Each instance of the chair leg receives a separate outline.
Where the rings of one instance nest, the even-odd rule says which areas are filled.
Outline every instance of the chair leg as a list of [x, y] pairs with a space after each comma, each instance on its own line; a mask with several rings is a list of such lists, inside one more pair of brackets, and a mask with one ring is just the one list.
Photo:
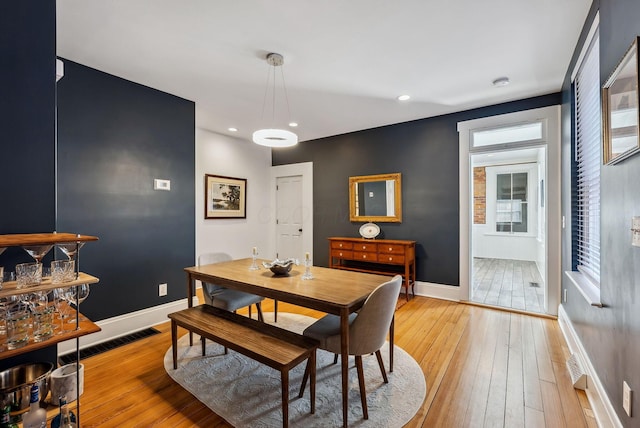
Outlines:
[[282, 370], [281, 373], [281, 384], [282, 406], [283, 424], [283, 428], [287, 428], [289, 425], [288, 405], [289, 405], [288, 401], [289, 379], [289, 375], [288, 370]]
[[278, 305], [278, 300], [274, 300], [274, 322], [277, 323]]
[[264, 322], [263, 313], [261, 308], [261, 304], [260, 302], [255, 304], [257, 309], [258, 315], [258, 320], [262, 322]]
[[205, 341], [206, 341], [205, 337], [201, 336], [201, 342], [202, 352], [202, 356], [205, 356], [206, 352], [206, 345]]
[[357, 370], [359, 385], [363, 415], [364, 420], [368, 419], [368, 411], [366, 399], [366, 393], [363, 368], [362, 357], [361, 355], [355, 355], [355, 361]]
[[311, 362], [309, 358], [305, 367], [305, 370], [301, 384], [301, 386], [298, 397], [301, 398], [303, 397], [305, 388], [306, 388], [306, 384], [310, 373], [310, 366]]
[[388, 378], [385, 371], [384, 364], [382, 358], [381, 353], [379, 350], [375, 352], [375, 353], [381, 372], [384, 382], [384, 383], [388, 383]]
[[252, 318], [252, 309], [251, 305], [249, 305], [248, 310], [248, 314], [249, 318]]
[[337, 364], [338, 360], [339, 354], [335, 353], [337, 354], [334, 354], [334, 358], [333, 363], [334, 365]]

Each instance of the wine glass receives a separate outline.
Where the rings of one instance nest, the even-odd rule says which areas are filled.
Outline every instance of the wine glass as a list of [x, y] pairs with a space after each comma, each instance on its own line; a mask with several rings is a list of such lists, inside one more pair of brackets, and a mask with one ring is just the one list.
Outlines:
[[[66, 292], [66, 300], [67, 300], [76, 307], [76, 310], [79, 310], [79, 304], [83, 302], [88, 296], [90, 291], [90, 287], [89, 284], [81, 284], [76, 286], [68, 288]], [[70, 319], [67, 323], [72, 323], [76, 320]], [[83, 316], [80, 320], [84, 320]]]
[[62, 333], [64, 330], [64, 320], [67, 314], [69, 307], [69, 305], [65, 303], [66, 299], [67, 290], [63, 288], [57, 288], [52, 290], [54, 301], [55, 306], [60, 316], [61, 326]]

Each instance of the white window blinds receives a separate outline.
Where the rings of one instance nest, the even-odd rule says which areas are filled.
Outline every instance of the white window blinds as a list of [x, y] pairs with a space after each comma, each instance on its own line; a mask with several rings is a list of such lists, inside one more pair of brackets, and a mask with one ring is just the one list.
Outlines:
[[600, 280], [600, 181], [601, 147], [600, 79], [599, 64], [599, 36], [597, 30], [574, 80], [576, 121], [575, 120], [577, 179], [577, 241], [576, 245], [578, 270], [589, 276], [598, 285]]

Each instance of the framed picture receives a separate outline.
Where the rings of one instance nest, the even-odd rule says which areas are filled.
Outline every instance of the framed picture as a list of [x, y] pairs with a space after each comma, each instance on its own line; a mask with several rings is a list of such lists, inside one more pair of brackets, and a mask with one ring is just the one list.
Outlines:
[[246, 179], [205, 174], [205, 219], [242, 218], [246, 218]]
[[615, 164], [640, 151], [639, 128], [639, 110], [638, 73], [638, 42], [640, 38], [636, 38], [614, 71], [604, 85], [602, 91], [603, 115], [603, 163], [608, 164]]

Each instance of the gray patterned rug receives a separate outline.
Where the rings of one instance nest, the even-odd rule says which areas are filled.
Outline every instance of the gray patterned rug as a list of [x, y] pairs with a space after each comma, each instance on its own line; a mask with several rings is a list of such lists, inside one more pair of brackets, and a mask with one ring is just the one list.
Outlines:
[[[178, 340], [178, 369], [173, 371], [171, 349], [165, 354], [164, 365], [167, 372], [172, 378], [217, 414], [236, 427], [282, 427], [280, 373], [231, 350], [225, 356], [222, 346], [208, 341], [207, 356], [201, 357], [198, 336], [194, 336], [194, 346], [188, 347], [188, 334]], [[422, 404], [426, 394], [426, 383], [421, 369], [414, 359], [397, 345], [394, 354], [394, 372], [389, 374], [389, 384], [384, 384], [374, 355], [363, 357], [369, 413], [369, 420], [363, 420], [358, 387], [357, 375], [352, 357], [350, 361], [349, 426], [360, 427], [402, 427], [414, 416]], [[319, 427], [342, 426], [341, 381], [340, 363], [333, 365], [333, 354], [319, 350], [317, 357], [317, 367], [316, 414], [310, 414], [308, 385], [302, 400], [297, 397], [300, 384], [306, 363], [302, 363], [290, 372], [290, 402], [289, 407], [290, 427]], [[309, 317], [288, 313], [279, 313], [277, 325], [299, 333], [316, 320]], [[388, 344], [381, 351], [388, 371]], [[273, 314], [265, 314], [265, 320], [273, 320]]]

